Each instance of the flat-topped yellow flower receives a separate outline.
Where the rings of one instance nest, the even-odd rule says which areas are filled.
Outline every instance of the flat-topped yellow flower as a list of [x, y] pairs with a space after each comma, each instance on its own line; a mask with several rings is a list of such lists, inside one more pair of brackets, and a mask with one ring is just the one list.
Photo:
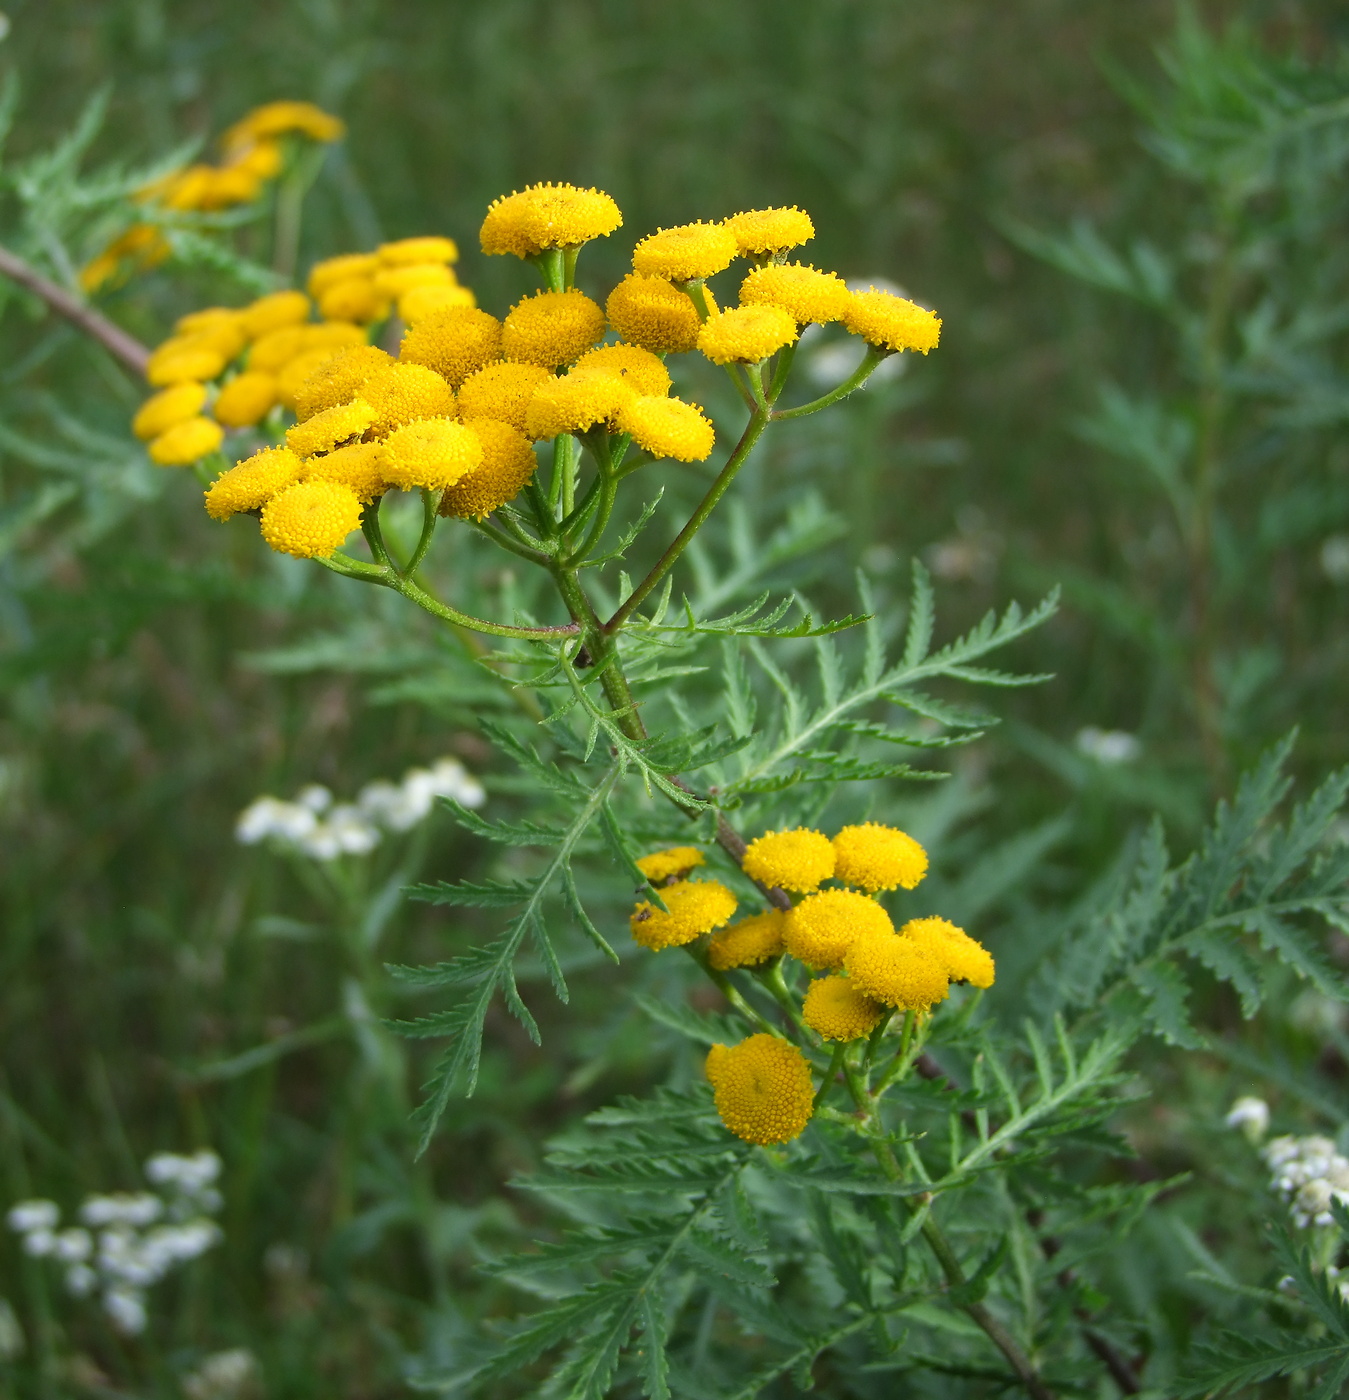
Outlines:
[[834, 874], [835, 856], [832, 842], [820, 832], [802, 828], [767, 833], [748, 844], [742, 863], [745, 872], [765, 885], [799, 893], [811, 893]]
[[633, 398], [633, 390], [618, 377], [602, 373], [579, 374], [573, 373], [559, 378], [551, 378], [536, 389], [527, 408], [525, 433], [533, 440], [551, 440], [562, 434], [587, 432], [596, 427], [614, 422], [627, 402]]
[[657, 231], [638, 242], [633, 254], [633, 268], [635, 272], [681, 282], [706, 278], [728, 267], [740, 251], [735, 237], [723, 224], [698, 222]]
[[362, 503], [368, 503], [384, 493], [388, 486], [383, 474], [380, 443], [375, 442], [356, 442], [305, 460], [303, 464], [303, 479], [335, 482], [351, 489]]
[[250, 457], [222, 473], [205, 492], [205, 508], [212, 518], [222, 522], [239, 513], [257, 510], [280, 491], [300, 479], [302, 466], [300, 459], [288, 448], [262, 448]]
[[928, 854], [916, 840], [899, 829], [873, 822], [844, 826], [833, 839], [836, 862], [835, 875], [838, 880], [873, 893], [898, 888], [913, 890], [923, 878], [928, 868]]
[[456, 262], [459, 256], [457, 244], [450, 238], [437, 235], [420, 235], [383, 243], [376, 250], [375, 256], [379, 262], [388, 267], [434, 263], [446, 264]]
[[370, 429], [378, 437], [415, 420], [448, 417], [454, 413], [455, 399], [453, 391], [443, 377], [426, 366], [414, 363], [396, 363], [376, 373], [361, 386], [360, 395], [374, 409], [375, 417]]
[[583, 292], [570, 290], [561, 292], [545, 291], [523, 298], [507, 314], [502, 327], [501, 354], [506, 359], [554, 368], [571, 364], [603, 338], [607, 322], [603, 309]]
[[203, 416], [194, 416], [174, 424], [153, 439], [148, 446], [149, 457], [157, 464], [163, 466], [189, 465], [208, 455], [219, 447], [223, 438], [223, 430], [217, 422]]
[[612, 197], [596, 189], [584, 189], [567, 184], [542, 183], [494, 200], [479, 231], [482, 251], [487, 254], [512, 254], [521, 258], [533, 256], [545, 250], [578, 246], [596, 237], [607, 236], [623, 224], [621, 214]]
[[340, 283], [354, 279], [370, 279], [380, 264], [379, 258], [370, 252], [338, 255], [315, 263], [311, 268], [306, 281], [306, 287], [311, 297], [318, 301], [329, 288]]
[[621, 431], [629, 434], [637, 445], [654, 457], [688, 462], [705, 460], [715, 447], [715, 429], [699, 408], [676, 398], [649, 395], [635, 397], [625, 404], [618, 416], [617, 425]]
[[262, 508], [260, 528], [263, 539], [275, 551], [302, 558], [325, 558], [331, 556], [360, 524], [361, 504], [355, 492], [346, 485], [324, 480], [306, 480], [287, 487], [267, 502]]
[[217, 421], [228, 428], [241, 428], [255, 425], [271, 411], [278, 401], [277, 381], [273, 374], [250, 370], [237, 375], [221, 388], [211, 410]]
[[312, 376], [331, 360], [343, 352], [339, 346], [321, 346], [304, 350], [280, 369], [276, 376], [278, 402], [294, 412], [297, 407], [297, 397]]
[[408, 326], [413, 326], [438, 311], [454, 308], [476, 308], [477, 300], [471, 289], [455, 283], [448, 285], [416, 285], [401, 295], [398, 300], [398, 314]]
[[660, 910], [648, 901], [640, 901], [629, 918], [633, 941], [654, 951], [691, 942], [703, 934], [711, 932], [729, 920], [737, 907], [736, 897], [726, 886], [715, 880], [707, 881], [682, 880], [662, 888], [659, 894], [667, 909]]
[[851, 1041], [870, 1034], [885, 1014], [885, 1007], [859, 990], [847, 977], [832, 975], [812, 981], [803, 1000], [802, 1020], [825, 1040]]
[[459, 411], [462, 418], [488, 418], [507, 423], [523, 433], [526, 429], [526, 419], [528, 407], [535, 391], [553, 378], [549, 370], [541, 366], [512, 362], [500, 362], [484, 366], [463, 381], [458, 394]]
[[644, 876], [655, 886], [675, 876], [683, 877], [695, 868], [705, 864], [705, 857], [697, 847], [681, 846], [654, 852], [637, 859], [635, 863]]
[[301, 323], [307, 320], [310, 312], [310, 300], [304, 293], [293, 290], [283, 290], [260, 297], [240, 312], [243, 328], [250, 339], [255, 339], [282, 326]]
[[925, 1010], [947, 997], [949, 978], [944, 966], [919, 940], [900, 936], [892, 932], [867, 931], [853, 941], [844, 959], [844, 970], [859, 991], [892, 1008], [906, 1010]]
[[431, 285], [454, 286], [457, 280], [453, 272], [443, 263], [431, 262], [428, 263], [401, 264], [379, 268], [372, 279], [377, 291], [389, 298], [396, 299], [417, 287]]
[[900, 935], [913, 941], [941, 965], [951, 982], [968, 982], [978, 988], [987, 988], [993, 985], [995, 978], [995, 962], [986, 948], [953, 923], [939, 917], [930, 916], [909, 921], [900, 930]]
[[329, 451], [339, 444], [360, 436], [376, 421], [376, 409], [363, 399], [356, 399], [348, 403], [325, 410], [290, 428], [285, 435], [287, 444], [298, 456], [307, 457]]
[[664, 278], [632, 273], [619, 282], [607, 298], [606, 311], [609, 322], [624, 340], [658, 355], [688, 352], [695, 348], [701, 324], [697, 309], [688, 294]]
[[925, 355], [938, 346], [942, 322], [936, 314], [888, 291], [873, 289], [852, 293], [841, 319], [847, 329], [877, 347], [896, 352], [908, 350], [920, 352]]
[[391, 304], [390, 297], [376, 286], [373, 276], [353, 276], [334, 283], [326, 288], [318, 297], [319, 312], [326, 318], [366, 324], [382, 320], [388, 315]]
[[713, 363], [722, 365], [733, 363], [753, 364], [762, 361], [796, 340], [799, 332], [794, 316], [780, 307], [772, 305], [752, 305], [733, 308], [711, 315], [703, 325], [697, 339], [697, 348]]
[[303, 349], [308, 350], [325, 348], [337, 350], [361, 346], [367, 343], [366, 329], [347, 321], [339, 320], [329, 320], [303, 327]]
[[419, 364], [438, 372], [453, 388], [458, 388], [468, 376], [501, 357], [502, 323], [485, 311], [468, 307], [449, 307], [424, 317], [404, 335], [399, 354], [400, 361]]
[[772, 909], [736, 922], [718, 932], [709, 940], [707, 951], [709, 964], [716, 970], [723, 971], [741, 967], [756, 966], [782, 953], [784, 947], [782, 933], [784, 917], [780, 910]]
[[206, 307], [193, 312], [186, 313], [174, 323], [175, 334], [189, 336], [216, 331], [225, 326], [239, 326], [241, 314], [237, 308], [215, 307]]
[[784, 916], [783, 938], [787, 951], [807, 966], [819, 971], [833, 971], [843, 966], [849, 950], [859, 938], [876, 934], [894, 938], [893, 924], [888, 914], [875, 900], [852, 890], [827, 890], [807, 896]]
[[479, 466], [483, 457], [482, 445], [478, 437], [464, 425], [441, 418], [416, 421], [398, 428], [382, 440], [380, 457], [381, 469], [387, 483], [407, 489], [419, 487], [435, 491], [452, 486]]
[[346, 130], [341, 120], [310, 102], [294, 100], [279, 100], [256, 107], [225, 132], [221, 144], [228, 153], [261, 140], [295, 133], [322, 143], [329, 143], [340, 139]]
[[464, 419], [464, 426], [478, 438], [482, 451], [481, 464], [445, 490], [439, 509], [441, 515], [481, 519], [516, 496], [536, 471], [538, 462], [532, 445], [522, 432], [510, 425], [495, 419]]
[[813, 1114], [813, 1090], [810, 1066], [798, 1048], [775, 1036], [762, 1033], [751, 1036], [734, 1046], [712, 1045], [705, 1063], [705, 1071], [714, 1091], [714, 1104], [724, 1125], [741, 1140], [760, 1145], [783, 1143], [799, 1137]]
[[650, 351], [634, 345], [617, 344], [598, 347], [583, 354], [573, 367], [573, 373], [599, 371], [611, 374], [623, 380], [639, 395], [662, 396], [668, 394], [672, 382], [668, 371], [659, 357]]
[[213, 380], [224, 368], [226, 360], [219, 350], [206, 343], [176, 339], [162, 345], [151, 355], [146, 367], [146, 379], [154, 387], [167, 387], [191, 381]]
[[246, 361], [247, 369], [275, 374], [307, 348], [306, 339], [307, 326], [303, 324], [290, 324], [267, 332], [258, 337], [250, 346]]
[[204, 405], [207, 395], [205, 385], [194, 381], [185, 381], [169, 387], [152, 396], [143, 403], [133, 419], [132, 426], [134, 435], [142, 441], [157, 437], [175, 424], [196, 416]]
[[766, 304], [780, 307], [791, 315], [800, 326], [810, 323], [822, 324], [838, 320], [849, 306], [850, 293], [846, 284], [837, 274], [797, 263], [771, 264], [751, 270], [742, 283], [739, 296], [742, 305]]
[[814, 225], [808, 214], [793, 206], [740, 212], [725, 220], [725, 224], [736, 240], [740, 252], [745, 255], [759, 257], [780, 254], [809, 240], [814, 236]]
[[294, 394], [295, 411], [301, 422], [321, 411], [349, 401], [358, 394], [366, 382], [397, 362], [388, 353], [376, 346], [362, 345], [342, 350], [311, 372]]

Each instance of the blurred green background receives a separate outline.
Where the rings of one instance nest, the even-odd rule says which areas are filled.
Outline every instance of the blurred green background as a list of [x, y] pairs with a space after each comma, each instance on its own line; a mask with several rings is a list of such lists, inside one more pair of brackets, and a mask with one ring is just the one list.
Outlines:
[[[1250, 189], [1222, 158], [1225, 120], [1249, 137], [1261, 113], [1157, 52], [1178, 23], [1170, 0], [718, 0], [168, 3], [146, 0], [12, 3], [0, 62], [20, 83], [10, 168], [52, 147], [104, 84], [111, 104], [87, 163], [146, 163], [276, 97], [310, 98], [349, 123], [306, 202], [302, 262], [422, 231], [459, 239], [461, 277], [498, 311], [530, 284], [523, 267], [477, 254], [475, 230], [492, 197], [538, 179], [599, 185], [624, 209], [621, 233], [587, 252], [582, 282], [601, 292], [622, 274], [632, 242], [648, 229], [773, 204], [800, 204], [818, 225], [807, 259], [851, 278], [889, 278], [945, 318], [941, 351], [780, 449], [747, 482], [747, 505], [769, 525], [814, 490], [840, 518], [828, 550], [791, 576], [827, 611], [851, 606], [850, 568], [863, 565], [895, 608], [915, 556], [937, 575], [945, 627], [965, 626], [990, 606], [1065, 584], [1065, 610], [1016, 660], [1057, 678], [999, 704], [1007, 725], [967, 755], [960, 776], [968, 856], [1070, 812], [991, 900], [987, 918], [1004, 925], [1079, 892], [1130, 826], [1157, 810], [1183, 839], [1256, 751], [1298, 722], [1297, 763], [1313, 775], [1346, 758], [1344, 606], [1349, 567], [1345, 381], [1344, 141], [1329, 137]], [[4, 310], [0, 405], [0, 841], [0, 1024], [4, 1026], [0, 1175], [10, 1199], [136, 1185], [138, 1161], [155, 1148], [215, 1145], [227, 1159], [226, 1245], [210, 1286], [177, 1300], [165, 1356], [129, 1355], [92, 1326], [33, 1308], [41, 1269], [1, 1242], [0, 1286], [33, 1333], [16, 1376], [46, 1395], [163, 1384], [202, 1350], [244, 1344], [263, 1354], [269, 1395], [393, 1395], [407, 1350], [498, 1303], [472, 1269], [475, 1241], [521, 1228], [520, 1205], [497, 1191], [560, 1123], [657, 1073], [664, 1050], [612, 1011], [615, 984], [597, 978], [568, 1011], [548, 1007], [542, 1052], [502, 1018], [480, 1097], [454, 1113], [425, 1170], [413, 1167], [400, 1113], [342, 1039], [209, 1081], [193, 1069], [329, 1017], [349, 968], [321, 932], [328, 915], [293, 868], [232, 841], [234, 815], [257, 795], [324, 781], [340, 794], [448, 752], [486, 769], [470, 691], [433, 680], [439, 644], [418, 624], [203, 517], [190, 479], [150, 468], [125, 428], [141, 390], [66, 329], [13, 300]], [[1247, 25], [1211, 63], [1237, 81], [1252, 52], [1303, 105], [1344, 96], [1349, 12], [1332, 0], [1233, 0], [1197, 8], [1209, 26]], [[128, 284], [104, 309], [151, 344], [194, 304], [248, 295], [207, 271], [169, 268]], [[1218, 497], [1203, 539], [1177, 525], [1164, 483], [1168, 423], [1202, 434], [1206, 412], [1217, 423]], [[1092, 245], [1037, 242], [1084, 219], [1124, 253], [1146, 244], [1170, 262], [1165, 297], [1110, 296]], [[445, 918], [417, 907], [395, 909], [381, 956], [407, 962], [446, 956]], [[483, 853], [439, 816], [422, 870], [470, 873]], [[361, 664], [293, 650], [360, 625], [381, 638]], [[6, 224], [40, 260], [44, 241], [10, 182]], [[1159, 130], [1217, 154], [1187, 175]], [[1127, 734], [1127, 762], [1102, 761], [1090, 728]], [[394, 886], [411, 871], [413, 852], [376, 872]]]

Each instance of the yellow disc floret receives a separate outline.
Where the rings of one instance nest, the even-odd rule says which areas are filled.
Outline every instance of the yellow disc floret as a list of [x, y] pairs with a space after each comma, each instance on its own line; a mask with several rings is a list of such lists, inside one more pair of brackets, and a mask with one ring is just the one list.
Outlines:
[[414, 363], [397, 363], [375, 374], [362, 385], [359, 395], [374, 409], [373, 434], [381, 437], [396, 428], [420, 419], [447, 417], [454, 412], [455, 402], [453, 391], [443, 377], [430, 368]]
[[290, 428], [286, 434], [287, 445], [301, 457], [308, 457], [331, 450], [339, 444], [361, 436], [376, 419], [376, 410], [364, 399], [355, 399], [349, 403], [325, 410]]
[[637, 273], [661, 277], [674, 281], [686, 281], [706, 278], [728, 267], [740, 251], [735, 237], [723, 224], [698, 222], [657, 231], [640, 241], [633, 252], [633, 268]]
[[683, 880], [662, 888], [659, 894], [667, 909], [661, 911], [648, 901], [639, 902], [630, 917], [630, 927], [635, 942], [655, 951], [688, 943], [726, 923], [735, 912], [737, 902], [733, 893], [721, 882]]
[[606, 326], [604, 310], [580, 290], [544, 291], [522, 299], [507, 314], [502, 329], [501, 352], [505, 359], [554, 368], [572, 363], [603, 338]]
[[501, 357], [502, 324], [487, 312], [471, 307], [455, 307], [432, 313], [408, 330], [402, 341], [399, 357], [402, 362], [422, 365], [434, 370], [456, 389], [470, 374]]
[[150, 441], [148, 449], [151, 458], [157, 465], [168, 466], [190, 465], [217, 449], [223, 439], [223, 430], [217, 422], [203, 416], [193, 416], [173, 425]]
[[356, 494], [350, 487], [330, 481], [308, 480], [287, 487], [263, 506], [260, 521], [261, 536], [273, 550], [302, 558], [325, 558], [330, 556], [360, 524], [361, 504]]
[[583, 189], [567, 184], [537, 184], [493, 201], [479, 231], [482, 251], [488, 254], [512, 254], [523, 259], [548, 249], [576, 247], [596, 237], [606, 236], [622, 225], [621, 213], [611, 197], [596, 189]]
[[489, 418], [509, 424], [521, 432], [525, 431], [528, 406], [536, 389], [553, 378], [549, 370], [541, 366], [508, 362], [487, 365], [465, 379], [458, 393], [459, 412], [465, 420], [472, 418]]
[[639, 858], [635, 863], [644, 876], [654, 885], [659, 885], [672, 877], [683, 877], [695, 868], [705, 864], [705, 858], [702, 852], [694, 847], [683, 846], [661, 850]]
[[799, 325], [828, 323], [839, 319], [848, 308], [851, 294], [845, 282], [835, 273], [822, 271], [798, 263], [786, 264], [771, 264], [751, 270], [740, 288], [741, 305], [767, 304], [779, 307], [788, 312]]
[[875, 900], [852, 890], [828, 890], [808, 896], [785, 915], [783, 934], [786, 950], [806, 965], [816, 970], [834, 971], [843, 966], [848, 951], [861, 936], [875, 934], [894, 936], [893, 925], [888, 914]]
[[262, 448], [252, 456], [221, 474], [205, 493], [205, 507], [210, 516], [219, 521], [225, 521], [235, 514], [258, 509], [279, 492], [299, 480], [301, 473], [301, 460], [289, 448]]
[[350, 488], [362, 503], [368, 503], [384, 493], [388, 484], [384, 478], [381, 460], [381, 444], [373, 442], [359, 442], [307, 459], [303, 464], [303, 479], [335, 482]]
[[303, 351], [279, 370], [276, 376], [278, 402], [292, 411], [296, 410], [298, 394], [303, 390], [309, 378], [343, 351], [337, 346], [321, 346]]
[[807, 214], [795, 207], [740, 212], [727, 219], [725, 224], [735, 238], [740, 252], [748, 256], [760, 257], [780, 254], [809, 240], [814, 236], [814, 224]]
[[952, 982], [967, 982], [979, 988], [987, 988], [993, 985], [995, 978], [995, 962], [985, 947], [953, 923], [939, 917], [932, 916], [909, 921], [901, 928], [900, 935], [913, 941], [940, 963]]
[[782, 933], [784, 917], [780, 910], [772, 909], [742, 920], [716, 933], [709, 941], [707, 950], [709, 963], [714, 969], [722, 971], [761, 964], [784, 951]]
[[713, 1087], [715, 1107], [724, 1125], [741, 1140], [760, 1145], [783, 1143], [799, 1137], [813, 1114], [813, 1090], [810, 1066], [799, 1049], [776, 1036], [762, 1033], [751, 1036], [734, 1046], [714, 1045], [706, 1058], [705, 1071]]
[[767, 832], [749, 844], [742, 862], [745, 872], [765, 885], [799, 893], [811, 893], [834, 874], [835, 856], [832, 842], [820, 832], [802, 828], [777, 832]]
[[598, 347], [582, 355], [573, 368], [573, 372], [599, 371], [613, 375], [623, 380], [640, 396], [663, 396], [669, 393], [672, 380], [659, 356], [635, 345], [617, 344]]
[[841, 318], [847, 329], [873, 345], [891, 351], [919, 351], [925, 355], [938, 345], [942, 321], [936, 314], [888, 291], [873, 288], [865, 292], [852, 293]]
[[754, 305], [733, 308], [710, 316], [698, 334], [697, 348], [715, 364], [758, 363], [797, 339], [798, 327], [793, 315], [777, 306], [769, 305]]
[[468, 427], [444, 418], [413, 421], [391, 433], [383, 440], [380, 461], [384, 478], [388, 483], [406, 489], [416, 487], [439, 491], [453, 485], [481, 465], [483, 453], [480, 440]]
[[562, 434], [586, 432], [600, 425], [614, 423], [626, 403], [634, 397], [632, 389], [619, 378], [604, 373], [572, 374], [559, 378], [552, 378], [538, 387], [531, 398], [526, 415], [526, 433], [532, 440], [550, 440]]
[[846, 977], [834, 975], [812, 981], [803, 1000], [802, 1020], [825, 1040], [850, 1041], [869, 1035], [885, 1014], [885, 1007], [863, 993]]
[[621, 431], [629, 434], [637, 445], [654, 457], [688, 462], [706, 460], [715, 446], [715, 429], [699, 408], [679, 399], [654, 396], [640, 396], [628, 401], [618, 416], [617, 425]]
[[833, 839], [836, 862], [835, 875], [838, 880], [873, 893], [898, 888], [913, 890], [923, 878], [928, 868], [927, 852], [915, 839], [898, 829], [874, 822], [843, 827]]
[[947, 996], [949, 979], [943, 964], [917, 940], [888, 932], [867, 932], [853, 942], [844, 960], [844, 969], [859, 991], [892, 1008], [907, 1010], [925, 1010]]
[[133, 419], [132, 426], [135, 436], [143, 440], [155, 438], [173, 426], [197, 415], [206, 401], [206, 386], [194, 381], [185, 381], [167, 388], [154, 395], [143, 403]]
[[271, 331], [287, 325], [302, 323], [308, 319], [310, 308], [309, 298], [299, 291], [288, 290], [277, 292], [261, 297], [242, 310], [241, 317], [243, 328], [250, 339], [256, 339]]
[[434, 263], [444, 264], [456, 262], [459, 256], [457, 245], [453, 240], [447, 237], [432, 235], [410, 237], [381, 244], [375, 252], [379, 262], [389, 267]]
[[701, 323], [696, 306], [687, 294], [663, 278], [632, 273], [625, 277], [611, 292], [606, 303], [606, 311], [610, 324], [627, 341], [658, 355], [687, 352], [695, 348]]
[[301, 422], [317, 413], [349, 401], [357, 396], [367, 381], [396, 362], [389, 354], [376, 346], [362, 345], [340, 351], [310, 374], [294, 394], [295, 410]]
[[528, 439], [517, 428], [494, 419], [465, 419], [463, 425], [477, 437], [482, 449], [481, 464], [445, 490], [439, 509], [441, 515], [481, 519], [515, 497], [530, 479], [538, 466], [537, 457]]

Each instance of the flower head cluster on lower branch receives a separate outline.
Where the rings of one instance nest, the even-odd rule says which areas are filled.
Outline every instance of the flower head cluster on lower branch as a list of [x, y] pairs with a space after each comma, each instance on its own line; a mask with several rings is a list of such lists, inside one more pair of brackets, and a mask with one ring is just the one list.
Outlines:
[[[690, 949], [733, 998], [740, 995], [725, 979], [734, 970], [749, 970], [778, 992], [803, 1044], [762, 1030], [733, 1046], [714, 1044], [705, 1064], [717, 1110], [727, 1129], [749, 1142], [765, 1145], [789, 1141], [800, 1134], [813, 1113], [812, 1066], [806, 1052], [831, 1043], [841, 1055], [849, 1044], [878, 1034], [897, 1011], [911, 1023], [947, 998], [951, 984], [965, 983], [982, 990], [993, 985], [996, 965], [987, 948], [948, 920], [933, 914], [911, 918], [898, 925], [878, 898], [882, 891], [915, 889], [925, 875], [929, 859], [922, 846], [907, 833], [876, 822], [842, 827], [832, 838], [806, 828], [766, 832], [746, 846], [740, 869], [774, 897], [767, 908], [731, 923], [739, 900], [720, 880], [688, 878], [708, 858], [696, 847], [676, 847], [647, 854], [638, 863], [665, 908], [643, 899], [630, 917], [633, 939], [653, 952], [680, 945]], [[797, 1008], [783, 971], [794, 962], [813, 973]], [[738, 1008], [756, 1014], [740, 1000]]]

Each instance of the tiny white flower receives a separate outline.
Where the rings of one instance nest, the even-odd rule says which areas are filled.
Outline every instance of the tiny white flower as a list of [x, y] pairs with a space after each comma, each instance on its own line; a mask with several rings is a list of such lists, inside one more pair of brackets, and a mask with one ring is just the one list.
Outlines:
[[1265, 1136], [1270, 1120], [1270, 1111], [1267, 1102], [1253, 1096], [1244, 1096], [1235, 1101], [1225, 1119], [1226, 1126], [1234, 1128], [1240, 1128], [1253, 1142], [1257, 1142]]
[[309, 784], [300, 790], [295, 799], [297, 804], [316, 815], [321, 815], [331, 807], [334, 801], [332, 792], [326, 787], [320, 784]]
[[93, 1240], [89, 1230], [73, 1226], [55, 1235], [52, 1253], [53, 1257], [63, 1262], [74, 1263], [85, 1261], [91, 1256], [93, 1249]]
[[41, 1228], [28, 1231], [23, 1237], [22, 1246], [25, 1253], [32, 1257], [38, 1258], [50, 1256], [54, 1251], [56, 1243], [56, 1236], [53, 1231]]
[[1136, 736], [1120, 730], [1103, 730], [1093, 726], [1080, 729], [1075, 737], [1075, 744], [1079, 751], [1103, 765], [1110, 766], [1131, 762], [1139, 756], [1142, 746]]
[[453, 799], [465, 808], [472, 809], [479, 807], [486, 801], [486, 792], [481, 783], [469, 773], [459, 760], [451, 757], [444, 757], [431, 766], [430, 773], [436, 795]]
[[137, 1335], [144, 1331], [148, 1320], [143, 1291], [137, 1288], [115, 1285], [104, 1293], [102, 1301], [104, 1308], [117, 1330], [126, 1335]]
[[160, 1218], [164, 1209], [162, 1200], [151, 1192], [135, 1193], [116, 1193], [105, 1195], [91, 1195], [80, 1207], [80, 1216], [85, 1224], [96, 1227], [121, 1224], [136, 1226], [145, 1226]]
[[33, 1199], [16, 1204], [10, 1209], [6, 1218], [10, 1229], [23, 1233], [39, 1229], [50, 1231], [56, 1227], [60, 1218], [60, 1208], [52, 1201], [45, 1199]]
[[377, 846], [381, 839], [381, 834], [364, 816], [356, 806], [349, 804], [342, 804], [333, 808], [325, 823], [341, 851], [347, 854], [367, 854]]
[[1342, 583], [1349, 582], [1349, 535], [1337, 534], [1329, 537], [1323, 542], [1320, 553], [1320, 562], [1322, 570], [1327, 579], [1334, 583]]
[[205, 1358], [197, 1368], [183, 1378], [182, 1388], [189, 1400], [232, 1400], [241, 1393], [257, 1371], [257, 1362], [252, 1353], [242, 1347], [212, 1354]]
[[97, 1285], [98, 1276], [95, 1270], [87, 1264], [82, 1262], [73, 1264], [67, 1269], [65, 1278], [67, 1291], [73, 1296], [81, 1298], [89, 1296]]

